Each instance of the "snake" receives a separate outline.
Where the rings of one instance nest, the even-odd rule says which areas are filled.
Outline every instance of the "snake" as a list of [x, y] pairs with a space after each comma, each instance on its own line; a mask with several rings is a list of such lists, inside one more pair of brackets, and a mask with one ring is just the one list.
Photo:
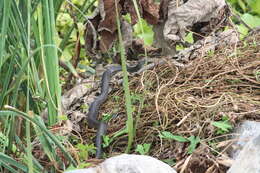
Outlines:
[[[106, 135], [107, 127], [107, 123], [98, 119], [98, 114], [100, 106], [105, 102], [108, 96], [109, 92], [109, 83], [111, 80], [112, 76], [122, 70], [122, 67], [119, 65], [113, 66], [108, 67], [108, 69], [103, 72], [100, 85], [101, 89], [100, 93], [89, 106], [89, 110], [87, 115], [87, 119], [88, 125], [91, 128], [97, 129], [95, 141], [96, 153], [96, 158], [101, 158], [102, 156], [103, 151], [102, 144], [103, 140], [102, 140], [104, 135]], [[127, 71], [130, 73], [136, 72], [142, 68], [145, 62], [144, 60], [139, 60], [136, 66], [127, 66]]]

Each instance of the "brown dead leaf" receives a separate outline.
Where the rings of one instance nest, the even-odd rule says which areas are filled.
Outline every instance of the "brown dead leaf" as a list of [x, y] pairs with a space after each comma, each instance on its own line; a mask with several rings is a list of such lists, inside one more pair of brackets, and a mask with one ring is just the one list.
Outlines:
[[97, 39], [98, 35], [97, 30], [100, 19], [101, 21], [101, 16], [98, 14], [97, 14], [92, 18], [88, 19], [86, 23], [85, 36], [85, 48], [88, 53], [93, 54], [94, 54], [97, 47]]
[[142, 7], [143, 14], [143, 18], [150, 24], [154, 25], [158, 23], [159, 19], [159, 4], [154, 3], [154, 1], [152, 0], [140, 0], [140, 3]]
[[117, 32], [114, 32], [112, 33], [106, 30], [104, 30], [100, 32], [101, 40], [100, 38], [100, 43], [99, 47], [102, 53], [104, 53], [108, 51], [112, 46], [114, 42], [117, 38]]
[[[114, 33], [115, 32], [117, 28], [116, 19], [116, 9], [115, 0], [99, 0], [100, 6], [99, 4], [100, 14], [102, 18], [99, 25], [98, 30], [99, 32], [105, 30], [109, 32]], [[122, 9], [121, 6], [117, 0], [117, 5], [119, 14], [120, 14]]]
[[99, 3], [100, 14], [102, 18], [98, 27], [98, 31], [101, 37], [100, 42], [100, 47], [99, 47], [102, 53], [103, 53], [107, 51], [112, 47], [113, 43], [116, 39], [117, 34], [116, 32], [117, 28], [116, 19], [117, 14], [116, 11], [116, 6], [117, 4], [118, 9], [118, 13], [121, 14], [122, 7], [121, 6], [118, 0], [115, 5], [115, 0], [100, 0]]
[[130, 14], [131, 18], [131, 24], [134, 25], [137, 23], [138, 19], [138, 17], [136, 11], [134, 7], [134, 5], [132, 1], [133, 0], [126, 0], [124, 3], [124, 8], [125, 12]]
[[224, 157], [226, 158], [219, 158], [216, 160], [218, 164], [220, 164], [226, 167], [231, 167], [231, 166], [234, 162], [235, 161], [230, 158]]
[[160, 19], [165, 20], [166, 20], [168, 12], [168, 5], [170, 0], [161, 0], [160, 3], [159, 11]]
[[[116, 10], [118, 9], [118, 12], [120, 16], [120, 19], [122, 22], [121, 15], [129, 13], [131, 17], [132, 25], [136, 24], [138, 20], [137, 14], [133, 4], [132, 0], [99, 0], [99, 4], [98, 9], [96, 15], [87, 21], [86, 27], [85, 40], [86, 42], [85, 47], [88, 53], [94, 53], [99, 50], [103, 53], [107, 52], [113, 45], [113, 44], [117, 39], [117, 17], [116, 19], [117, 14]], [[154, 3], [153, 0], [140, 0], [139, 2], [140, 12], [143, 18], [147, 20], [147, 23], [154, 24], [158, 23], [159, 19], [159, 4]], [[128, 43], [130, 45], [132, 44]]]

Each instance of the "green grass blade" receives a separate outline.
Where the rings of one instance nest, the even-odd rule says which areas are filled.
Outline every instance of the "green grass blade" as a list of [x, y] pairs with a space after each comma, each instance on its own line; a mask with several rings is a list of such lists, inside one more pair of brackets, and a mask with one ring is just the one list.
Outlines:
[[0, 46], [0, 71], [2, 66], [3, 65], [5, 53], [6, 36], [8, 28], [9, 22], [10, 13], [10, 9], [12, 1], [10, 0], [4, 0], [3, 2], [3, 6], [1, 10], [3, 10], [3, 16], [1, 20], [2, 21], [1, 24]]
[[[31, 139], [31, 132], [30, 121], [27, 120], [26, 123], [26, 134], [27, 152], [27, 157], [28, 173], [33, 173], [33, 163]], [[31, 36], [31, 1], [29, 0], [27, 0], [27, 37], [28, 35], [27, 42], [27, 58], [28, 60], [31, 55], [31, 44], [30, 46], [31, 39], [30, 34]], [[27, 81], [27, 102], [26, 111], [29, 112], [30, 108], [30, 78], [28, 78]], [[27, 76], [31, 75], [29, 74], [30, 68], [30, 64], [28, 64], [27, 67]]]
[[5, 164], [9, 167], [10, 167], [9, 165], [13, 166], [25, 172], [27, 172], [27, 170], [28, 170], [26, 166], [18, 162], [12, 158], [5, 154], [1, 153], [0, 154], [0, 163], [4, 163]]
[[4, 80], [0, 83], [3, 83], [3, 87], [1, 92], [0, 95], [0, 108], [2, 108], [4, 102], [5, 96], [6, 98], [6, 93], [8, 89], [8, 87], [10, 83], [12, 76], [12, 75], [14, 68], [13, 69], [14, 64], [14, 60], [15, 59], [11, 58], [11, 63], [10, 61], [9, 66], [7, 72], [4, 76]]
[[[58, 61], [57, 48], [55, 47], [46, 47], [45, 50], [44, 67], [46, 74], [47, 77], [46, 86], [50, 92], [50, 94], [48, 100], [48, 115], [49, 125], [51, 125], [55, 124], [57, 120], [57, 116], [60, 110], [60, 104], [61, 90], [59, 82], [59, 68]], [[43, 21], [44, 32], [42, 33], [43, 37], [44, 43], [45, 44], [55, 45], [55, 33], [56, 35], [55, 24], [54, 12], [53, 1], [51, 0], [42, 0], [42, 9], [43, 15], [41, 16], [44, 16]]]
[[131, 99], [130, 91], [129, 89], [128, 74], [126, 65], [125, 48], [124, 50], [122, 35], [120, 27], [120, 21], [118, 12], [117, 3], [114, 4], [116, 4], [117, 20], [117, 24], [119, 41], [120, 57], [121, 57], [123, 76], [123, 84], [125, 99], [126, 108], [127, 116], [127, 122], [128, 140], [128, 145], [126, 151], [128, 153], [129, 153], [132, 146], [133, 141], [134, 137], [133, 122], [133, 117], [132, 112], [133, 114]]
[[26, 120], [30, 120], [30, 122], [31, 122], [39, 127], [41, 131], [53, 141], [53, 143], [59, 147], [67, 159], [75, 166], [76, 166], [76, 163], [69, 153], [68, 153], [64, 147], [52, 133], [44, 126], [38, 121], [35, 119], [29, 116], [29, 115], [14, 108], [9, 106], [5, 106], [5, 109], [7, 109], [10, 111], [0, 111], [0, 116], [6, 116], [12, 114], [18, 116], [20, 116], [26, 119]]
[[[44, 169], [37, 160], [33, 157], [34, 172], [35, 171], [42, 173], [44, 173], [47, 171], [44, 171]], [[18, 136], [15, 136], [15, 140], [18, 146], [19, 146], [21, 150], [25, 151], [26, 149], [26, 148]]]

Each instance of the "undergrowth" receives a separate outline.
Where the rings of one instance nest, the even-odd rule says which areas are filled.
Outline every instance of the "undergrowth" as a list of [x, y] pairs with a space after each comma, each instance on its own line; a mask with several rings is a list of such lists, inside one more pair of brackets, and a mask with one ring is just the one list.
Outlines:
[[[93, 131], [86, 134], [73, 134], [69, 137], [61, 135], [62, 127], [61, 122], [67, 119], [66, 115], [61, 115], [61, 96], [63, 87], [81, 75], [95, 72], [92, 59], [84, 50], [78, 49], [85, 44], [84, 35], [84, 23], [88, 16], [92, 15], [97, 5], [97, 1], [61, 0], [29, 0], [25, 1], [17, 0], [0, 0], [0, 7], [0, 140], [0, 172], [61, 172], [69, 168], [81, 168], [89, 166], [91, 162], [85, 162], [92, 157], [95, 149], [91, 141], [94, 135]], [[128, 84], [125, 62], [125, 52], [123, 48], [121, 34], [119, 28], [118, 32], [120, 44], [119, 44], [124, 75], [124, 90], [120, 88], [112, 96], [103, 108], [103, 112], [111, 115], [115, 112], [127, 113], [127, 117], [119, 116], [114, 119], [109, 119], [109, 134], [105, 137], [106, 151], [107, 156], [125, 152], [147, 154], [159, 158], [172, 165], [180, 163], [192, 154], [204, 162], [214, 165], [214, 163], [204, 160], [204, 156], [216, 160], [223, 155], [217, 145], [227, 139], [234, 124], [244, 119], [259, 119], [259, 82], [260, 78], [259, 59], [259, 34], [240, 43], [238, 47], [222, 49], [216, 52], [209, 52], [208, 57], [198, 57], [189, 67], [184, 69], [171, 65], [164, 65], [144, 72], [140, 77], [132, 78]], [[234, 19], [244, 39], [252, 27], [258, 24], [251, 21], [259, 21], [258, 6], [251, 5], [259, 2], [253, 0], [245, 4], [232, 0], [231, 3], [236, 7], [236, 12], [248, 26], [241, 25], [238, 19]], [[137, 2], [133, 0], [139, 23], [134, 28], [135, 36], [144, 39], [144, 43], [151, 44], [152, 30], [146, 25], [138, 11]], [[79, 67], [75, 67], [75, 59], [79, 59]], [[192, 35], [187, 35], [187, 39], [192, 43]], [[188, 165], [192, 168], [195, 161]], [[118, 26], [120, 28], [120, 22], [118, 18]], [[146, 48], [144, 53], [147, 58]], [[45, 112], [46, 117], [42, 116]]]

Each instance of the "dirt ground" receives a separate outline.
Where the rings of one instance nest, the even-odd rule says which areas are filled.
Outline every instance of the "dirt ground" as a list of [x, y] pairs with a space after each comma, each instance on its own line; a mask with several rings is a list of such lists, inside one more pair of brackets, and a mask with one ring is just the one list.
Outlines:
[[[134, 143], [134, 148], [139, 144], [150, 143], [151, 147], [148, 154], [172, 165], [178, 172], [185, 173], [221, 173], [226, 171], [230, 165], [231, 161], [229, 154], [229, 147], [234, 140], [230, 139], [235, 135], [232, 131], [225, 133], [217, 134], [217, 128], [211, 124], [213, 121], [221, 121], [225, 116], [234, 128], [244, 120], [260, 121], [260, 34], [256, 34], [237, 44], [232, 46], [223, 48], [214, 52], [210, 52], [206, 55], [202, 57], [198, 57], [190, 63], [189, 67], [181, 68], [169, 63], [154, 68], [145, 72], [141, 75], [130, 78], [130, 86], [133, 98], [135, 120], [137, 120], [137, 126], [136, 137]], [[117, 115], [109, 121], [108, 135], [111, 137], [117, 132], [125, 127], [126, 120], [122, 86], [116, 86], [110, 95], [108, 100], [100, 110], [100, 114]], [[161, 131], [168, 131], [175, 135], [179, 135], [187, 138], [191, 136], [196, 136], [200, 138], [200, 142], [196, 149], [192, 154], [187, 154], [189, 143], [160, 138], [159, 135]], [[125, 151], [127, 144], [127, 135], [122, 135], [114, 140], [105, 150], [108, 157]], [[87, 128], [84, 139], [93, 139], [95, 133]], [[131, 153], [136, 153], [133, 149]], [[142, 105], [142, 98], [144, 101]]]

